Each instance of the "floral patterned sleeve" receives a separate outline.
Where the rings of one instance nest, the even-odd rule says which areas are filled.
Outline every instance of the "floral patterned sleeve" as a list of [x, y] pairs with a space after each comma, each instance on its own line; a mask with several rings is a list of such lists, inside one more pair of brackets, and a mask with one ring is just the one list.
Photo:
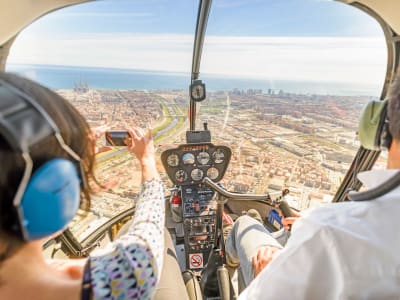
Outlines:
[[138, 198], [132, 224], [128, 232], [90, 258], [90, 264], [93, 299], [151, 299], [160, 276], [163, 263], [165, 209], [164, 194], [164, 187], [162, 182], [158, 180], [151, 180], [144, 183]]

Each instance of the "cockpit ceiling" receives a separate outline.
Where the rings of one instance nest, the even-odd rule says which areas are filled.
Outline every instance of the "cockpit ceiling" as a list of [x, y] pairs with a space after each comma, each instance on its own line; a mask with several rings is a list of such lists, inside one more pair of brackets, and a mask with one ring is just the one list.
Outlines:
[[[62, 7], [74, 4], [86, 2], [94, 0], [33, 0], [0, 0], [0, 18], [2, 26], [0, 26], [0, 45], [2, 45], [24, 28], [42, 15]], [[400, 19], [397, 14], [400, 10], [400, 0], [336, 0], [350, 4], [355, 3], [359, 3], [368, 7], [374, 11], [386, 21], [396, 33], [400, 33]]]
[[399, 16], [400, 8], [400, 0], [336, 0], [350, 4], [354, 3], [358, 3], [363, 5], [369, 8], [377, 14], [384, 20], [386, 21], [388, 25], [392, 28], [397, 35], [400, 34], [400, 20]]
[[54, 10], [70, 5], [91, 1], [92, 0], [15, 0], [0, 0], [0, 46], [2, 45], [35, 20], [44, 15]]

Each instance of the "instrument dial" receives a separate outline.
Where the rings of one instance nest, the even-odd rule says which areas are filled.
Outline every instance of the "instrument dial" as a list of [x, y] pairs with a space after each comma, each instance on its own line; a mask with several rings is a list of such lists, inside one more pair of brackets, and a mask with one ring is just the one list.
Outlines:
[[175, 178], [177, 182], [181, 183], [184, 182], [187, 178], [187, 173], [183, 170], [178, 170], [175, 174]]
[[206, 91], [205, 84], [202, 83], [201, 80], [197, 80], [193, 82], [190, 87], [191, 98], [195, 101], [201, 101], [205, 99], [206, 97]]
[[208, 169], [207, 173], [207, 177], [208, 177], [212, 180], [214, 180], [218, 178], [219, 174], [219, 172], [217, 168], [211, 167], [213, 168]]
[[197, 161], [202, 165], [203, 165], [207, 164], [210, 160], [210, 156], [208, 152], [200, 152], [197, 156]]
[[174, 153], [174, 154], [169, 155], [167, 158], [167, 163], [170, 167], [174, 167], [178, 166], [179, 162], [179, 158], [177, 154]]
[[183, 164], [187, 165], [190, 164], [194, 164], [195, 162], [195, 158], [193, 154], [191, 153], [185, 153], [182, 157]]
[[198, 169], [193, 169], [191, 173], [191, 176], [192, 180], [197, 181], [201, 180], [203, 178], [203, 174], [204, 174], [202, 170]]
[[213, 157], [214, 162], [217, 164], [223, 163], [225, 159], [225, 155], [223, 150], [222, 152], [222, 150], [218, 148], [212, 155]]

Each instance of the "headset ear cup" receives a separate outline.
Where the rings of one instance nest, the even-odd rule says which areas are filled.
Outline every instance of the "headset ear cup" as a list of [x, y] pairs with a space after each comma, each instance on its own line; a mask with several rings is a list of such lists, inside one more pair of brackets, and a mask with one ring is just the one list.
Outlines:
[[387, 134], [386, 113], [387, 101], [385, 100], [383, 101], [372, 101], [367, 104], [364, 108], [362, 112], [360, 117], [358, 131], [360, 143], [365, 149], [374, 150], [376, 151], [381, 150], [381, 144], [382, 136]]
[[80, 201], [80, 180], [75, 166], [71, 161], [64, 159], [55, 159], [46, 163], [33, 173], [28, 184], [21, 202], [21, 207], [23, 219], [23, 224], [21, 224], [24, 229], [29, 240], [41, 239], [65, 228], [75, 215], [79, 207]]

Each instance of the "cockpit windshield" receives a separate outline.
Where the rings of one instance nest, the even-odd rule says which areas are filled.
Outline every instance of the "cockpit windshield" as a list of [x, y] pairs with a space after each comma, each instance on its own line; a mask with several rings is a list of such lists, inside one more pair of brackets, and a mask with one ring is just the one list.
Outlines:
[[[202, 129], [205, 122], [211, 132], [212, 143], [232, 148], [230, 164], [221, 181], [227, 190], [246, 193], [264, 193], [288, 188], [290, 192], [288, 199], [291, 206], [300, 210], [330, 202], [349, 167], [359, 146], [357, 135], [357, 120], [362, 107], [370, 100], [380, 96], [387, 66], [385, 40], [377, 22], [359, 10], [338, 2], [317, 0], [275, 1], [243, 1], [215, 0], [211, 11], [203, 51], [200, 77], [207, 87], [206, 100], [198, 104], [196, 114], [197, 129]], [[114, 129], [123, 129], [128, 125], [151, 127], [159, 156], [162, 151], [186, 142], [185, 132], [189, 129], [188, 117], [190, 73], [198, 1], [174, 1], [172, 7], [169, 1], [105, 1], [83, 4], [56, 11], [38, 20], [20, 34], [10, 51], [7, 69], [29, 77], [55, 90], [73, 103], [93, 127], [107, 125]], [[82, 219], [77, 218], [71, 229], [78, 240], [83, 240], [101, 224], [131, 207], [138, 192], [140, 180], [139, 165], [124, 148], [115, 148], [97, 155], [98, 176], [105, 188], [97, 195], [91, 212]], [[225, 153], [199, 152], [196, 157], [184, 157], [184, 161], [206, 165], [209, 160], [223, 163]], [[193, 171], [188, 174], [179, 169], [175, 176], [178, 181], [189, 175], [195, 181], [204, 177], [219, 178], [221, 170], [216, 167], [205, 172]], [[173, 187], [159, 158], [158, 167], [168, 187]], [[167, 162], [170, 167], [176, 167], [178, 157], [172, 153]], [[104, 137], [98, 140], [99, 149], [104, 143]]]

